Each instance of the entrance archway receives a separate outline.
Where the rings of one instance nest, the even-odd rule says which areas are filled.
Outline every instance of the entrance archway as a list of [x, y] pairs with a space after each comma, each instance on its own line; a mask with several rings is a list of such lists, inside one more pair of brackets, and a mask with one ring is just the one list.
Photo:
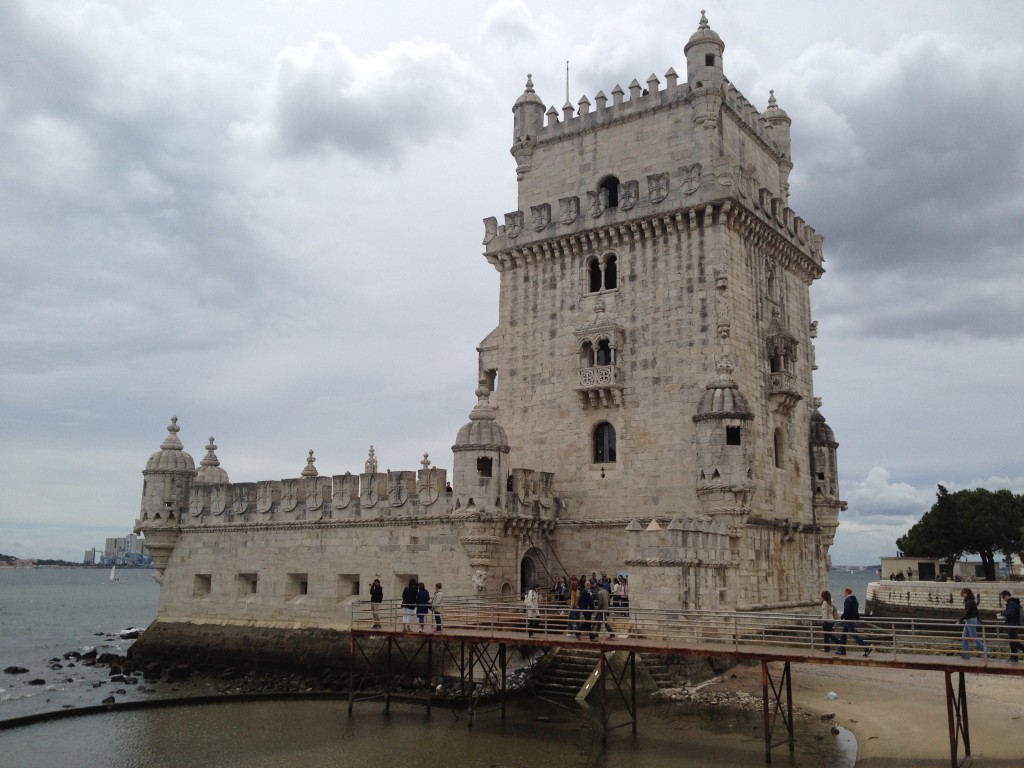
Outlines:
[[524, 593], [532, 587], [535, 583], [543, 585], [546, 581], [546, 563], [544, 555], [540, 549], [533, 547], [524, 554], [520, 566], [520, 592]]

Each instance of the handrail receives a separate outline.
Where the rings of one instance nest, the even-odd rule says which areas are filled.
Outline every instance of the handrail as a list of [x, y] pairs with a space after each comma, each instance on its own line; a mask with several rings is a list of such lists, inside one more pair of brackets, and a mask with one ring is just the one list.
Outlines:
[[[800, 650], [808, 654], [823, 653], [823, 635], [820, 617], [803, 614], [773, 612], [761, 613], [712, 610], [611, 608], [607, 612], [608, 622], [618, 637], [645, 640], [645, 644], [670, 648], [691, 647], [697, 650], [751, 651], [760, 648]], [[855, 623], [858, 631], [875, 654], [960, 656], [1005, 659], [1009, 653], [1004, 624], [979, 623], [978, 638], [984, 645], [985, 652], [973, 646], [965, 653], [961, 646], [961, 626], [949, 620], [910, 618], [905, 619], [867, 617]], [[588, 628], [573, 626], [574, 615], [563, 606], [545, 603], [537, 610], [536, 624], [528, 627], [525, 606], [515, 599], [446, 596], [442, 609], [441, 631], [463, 630], [503, 639], [510, 633], [543, 636], [588, 635]], [[391, 600], [377, 605], [383, 630], [402, 632], [404, 624], [400, 600]], [[374, 623], [369, 602], [352, 604], [351, 625], [353, 629], [372, 629]], [[435, 616], [429, 612], [411, 616], [408, 632], [436, 631]], [[852, 653], [861, 649], [848, 637], [845, 650]], [[843, 621], [835, 621], [835, 635], [842, 635]], [[605, 629], [594, 624], [592, 629], [606, 635]], [[596, 622], [594, 610], [589, 621]]]

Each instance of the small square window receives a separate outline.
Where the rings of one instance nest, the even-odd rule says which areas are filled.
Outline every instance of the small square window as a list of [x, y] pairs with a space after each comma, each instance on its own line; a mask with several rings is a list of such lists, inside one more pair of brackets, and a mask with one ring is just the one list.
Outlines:
[[202, 599], [210, 596], [212, 587], [212, 575], [208, 574], [197, 574], [194, 576], [193, 589], [193, 597]]
[[258, 574], [254, 573], [239, 573], [237, 576], [237, 595], [239, 599], [245, 599], [256, 595], [258, 583]]
[[337, 578], [337, 598], [339, 601], [354, 597], [358, 597], [360, 589], [360, 578], [358, 574], [339, 574]]
[[726, 445], [741, 445], [741, 428], [737, 426], [726, 426]]
[[296, 600], [301, 598], [308, 594], [308, 573], [290, 573], [287, 575], [286, 594], [286, 599], [291, 600]]
[[705, 66], [715, 66], [715, 56], [712, 54], [705, 54]]

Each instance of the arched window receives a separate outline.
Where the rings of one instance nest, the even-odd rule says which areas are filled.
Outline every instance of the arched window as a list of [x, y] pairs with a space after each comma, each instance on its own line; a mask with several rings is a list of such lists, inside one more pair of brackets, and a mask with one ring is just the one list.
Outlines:
[[611, 347], [608, 339], [601, 339], [598, 344], [596, 356], [596, 364], [601, 366], [610, 365], [613, 363], [613, 357]]
[[597, 257], [593, 257], [589, 262], [588, 267], [589, 292], [594, 293], [600, 291], [602, 286], [602, 272], [600, 263]]
[[581, 347], [581, 367], [593, 367], [595, 364], [595, 355], [593, 346], [590, 341], [585, 341]]
[[617, 288], [617, 257], [613, 254], [608, 256], [605, 264], [604, 275], [604, 289], [609, 290]]
[[607, 192], [607, 208], [615, 208], [618, 204], [618, 192], [619, 180], [613, 176], [609, 176], [602, 181], [599, 188]]
[[784, 459], [784, 436], [782, 428], [776, 428], [774, 432], [774, 463], [776, 468], [782, 468]]
[[614, 426], [606, 422], [602, 422], [595, 428], [593, 436], [593, 463], [614, 463], [616, 460], [616, 443]]

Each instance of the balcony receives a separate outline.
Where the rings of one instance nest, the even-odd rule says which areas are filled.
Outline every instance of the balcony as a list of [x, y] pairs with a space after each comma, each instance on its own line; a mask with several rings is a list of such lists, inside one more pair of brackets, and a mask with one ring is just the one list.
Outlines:
[[621, 373], [616, 365], [601, 365], [581, 368], [578, 369], [578, 386], [574, 389], [579, 395], [580, 401], [584, 408], [593, 408], [616, 407], [622, 405], [622, 396]]

